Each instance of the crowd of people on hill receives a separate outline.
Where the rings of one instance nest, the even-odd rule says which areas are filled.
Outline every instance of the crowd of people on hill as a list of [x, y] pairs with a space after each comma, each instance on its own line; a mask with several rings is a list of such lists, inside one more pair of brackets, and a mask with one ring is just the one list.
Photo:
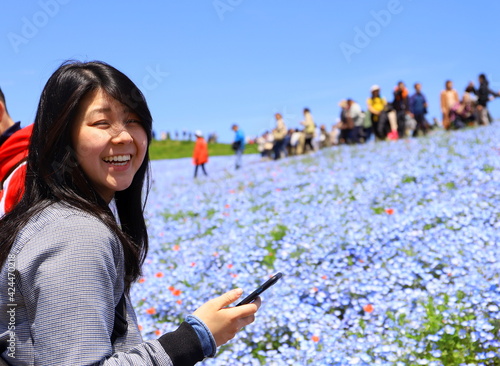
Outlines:
[[[168, 140], [187, 141], [193, 141], [193, 136], [195, 143], [197, 138], [196, 131], [194, 133], [190, 131], [186, 130], [179, 131], [175, 130], [172, 134], [168, 131], [161, 131], [159, 136], [156, 136], [153, 130], [153, 138], [162, 141]], [[216, 132], [212, 132], [208, 134], [207, 139], [208, 143], [218, 143], [218, 136]]]
[[[440, 125], [436, 117], [430, 122], [427, 117], [428, 111], [428, 101], [422, 90], [422, 84], [418, 82], [413, 85], [414, 90], [411, 94], [404, 82], [399, 81], [393, 91], [393, 97], [391, 102], [382, 96], [380, 85], [372, 85], [364, 109], [359, 102], [349, 98], [339, 102], [340, 115], [336, 123], [329, 129], [323, 124], [317, 126], [309, 108], [304, 108], [300, 127], [288, 128], [281, 113], [275, 113], [275, 127], [254, 139], [245, 139], [240, 127], [236, 125], [231, 126], [236, 135], [233, 147], [236, 157], [235, 169], [240, 169], [245, 142], [256, 143], [262, 158], [277, 160], [284, 157], [303, 154], [327, 147], [344, 144], [357, 144], [364, 143], [372, 139], [376, 141], [393, 140], [424, 135]], [[445, 87], [440, 93], [441, 125], [445, 130], [453, 130], [476, 125], [489, 125], [493, 120], [488, 111], [487, 104], [491, 98], [500, 97], [500, 92], [491, 91], [486, 74], [479, 74], [477, 88], [472, 81], [467, 85], [461, 99], [451, 80], [446, 80]], [[206, 144], [217, 142], [217, 133], [210, 133], [206, 141], [197, 130], [194, 134], [195, 140], [195, 150], [193, 154], [193, 162], [195, 166], [195, 179], [200, 166], [206, 176], [205, 166], [208, 156]], [[176, 130], [172, 136], [169, 132], [161, 132], [160, 140], [184, 140], [191, 141], [193, 134], [186, 130], [180, 132]]]
[[[321, 148], [343, 144], [355, 144], [364, 143], [374, 137], [375, 141], [394, 140], [409, 137], [416, 137], [427, 134], [432, 129], [439, 126], [436, 118], [430, 123], [426, 116], [428, 112], [428, 102], [422, 91], [422, 83], [414, 83], [414, 94], [410, 93], [404, 82], [400, 81], [394, 89], [392, 102], [388, 102], [381, 94], [381, 88], [377, 85], [373, 85], [370, 89], [370, 95], [366, 102], [365, 111], [359, 103], [351, 99], [342, 100], [338, 103], [341, 110], [338, 122], [334, 124], [329, 131], [324, 125], [317, 126], [314, 121], [311, 112], [308, 108], [304, 108], [304, 120], [300, 123], [303, 128], [292, 128], [288, 129], [280, 113], [275, 113], [276, 127], [255, 139], [262, 157], [266, 159], [279, 159], [286, 156], [304, 154]], [[480, 74], [478, 88], [471, 82], [467, 85], [461, 100], [450, 79], [445, 82], [445, 88], [440, 95], [440, 103], [442, 114], [442, 127], [447, 130], [459, 129], [467, 126], [482, 125], [487, 125], [493, 122], [487, 108], [487, 104], [491, 97], [499, 97], [500, 93], [490, 89], [488, 81], [484, 74]]]

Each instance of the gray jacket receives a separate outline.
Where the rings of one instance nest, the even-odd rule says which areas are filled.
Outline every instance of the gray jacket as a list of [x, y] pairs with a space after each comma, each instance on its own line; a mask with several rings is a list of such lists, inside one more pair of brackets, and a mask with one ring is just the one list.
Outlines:
[[[192, 326], [184, 322], [177, 331], [166, 334], [159, 339], [146, 342], [142, 341], [133, 307], [128, 298], [126, 304], [126, 317], [129, 324], [127, 333], [112, 345], [110, 339], [114, 321], [114, 309], [124, 291], [124, 264], [122, 246], [118, 239], [103, 222], [90, 214], [54, 203], [31, 220], [20, 232], [11, 250], [9, 258], [0, 271], [0, 345], [8, 346], [1, 356], [11, 365], [158, 365], [193, 364], [204, 357], [200, 342]], [[187, 354], [191, 361], [182, 360]]]

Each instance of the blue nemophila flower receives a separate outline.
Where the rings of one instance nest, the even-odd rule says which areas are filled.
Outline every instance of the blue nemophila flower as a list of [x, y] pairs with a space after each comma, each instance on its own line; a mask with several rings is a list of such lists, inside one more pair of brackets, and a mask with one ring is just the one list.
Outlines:
[[499, 303], [500, 253], [498, 249], [500, 221], [500, 156], [495, 149], [500, 133], [496, 125], [451, 133], [438, 133], [421, 139], [325, 149], [310, 156], [291, 157], [275, 162], [260, 162], [257, 156], [248, 156], [244, 169], [234, 173], [232, 157], [214, 157], [210, 162], [210, 176], [193, 183], [190, 159], [152, 163], [154, 182], [146, 210], [150, 247], [141, 279], [132, 289], [132, 297], [145, 339], [156, 338], [158, 333], [173, 330], [182, 319], [205, 301], [235, 287], [241, 287], [248, 293], [275, 271], [282, 271], [286, 276], [262, 296], [264, 301], [255, 323], [247, 327], [232, 341], [220, 349], [217, 357], [203, 362], [208, 365], [227, 365], [237, 359], [241, 365], [349, 365], [393, 365], [414, 364], [441, 365], [448, 342], [459, 340], [472, 349], [465, 363], [475, 364], [476, 353], [483, 361], [498, 353], [499, 345], [493, 332], [500, 316]]

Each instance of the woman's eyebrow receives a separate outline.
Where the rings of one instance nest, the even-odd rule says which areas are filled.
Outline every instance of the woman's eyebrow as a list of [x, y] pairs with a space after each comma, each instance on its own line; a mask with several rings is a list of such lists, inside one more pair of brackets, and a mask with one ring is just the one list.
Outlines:
[[88, 116], [92, 117], [95, 114], [103, 113], [107, 113], [111, 112], [111, 108], [109, 107], [99, 107], [94, 109], [89, 112]]
[[[112, 108], [110, 107], [99, 107], [90, 111], [88, 114], [91, 118], [94, 114], [104, 113], [108, 113], [112, 111]], [[122, 110], [122, 113], [127, 114], [134, 113], [129, 107], [125, 106], [124, 106]]]

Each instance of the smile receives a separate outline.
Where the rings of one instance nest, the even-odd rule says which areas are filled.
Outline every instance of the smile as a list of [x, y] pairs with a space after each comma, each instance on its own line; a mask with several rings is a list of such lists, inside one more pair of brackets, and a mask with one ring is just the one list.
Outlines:
[[119, 155], [104, 157], [102, 160], [107, 163], [114, 165], [121, 166], [126, 165], [131, 159], [131, 155], [127, 154], [129, 155]]

